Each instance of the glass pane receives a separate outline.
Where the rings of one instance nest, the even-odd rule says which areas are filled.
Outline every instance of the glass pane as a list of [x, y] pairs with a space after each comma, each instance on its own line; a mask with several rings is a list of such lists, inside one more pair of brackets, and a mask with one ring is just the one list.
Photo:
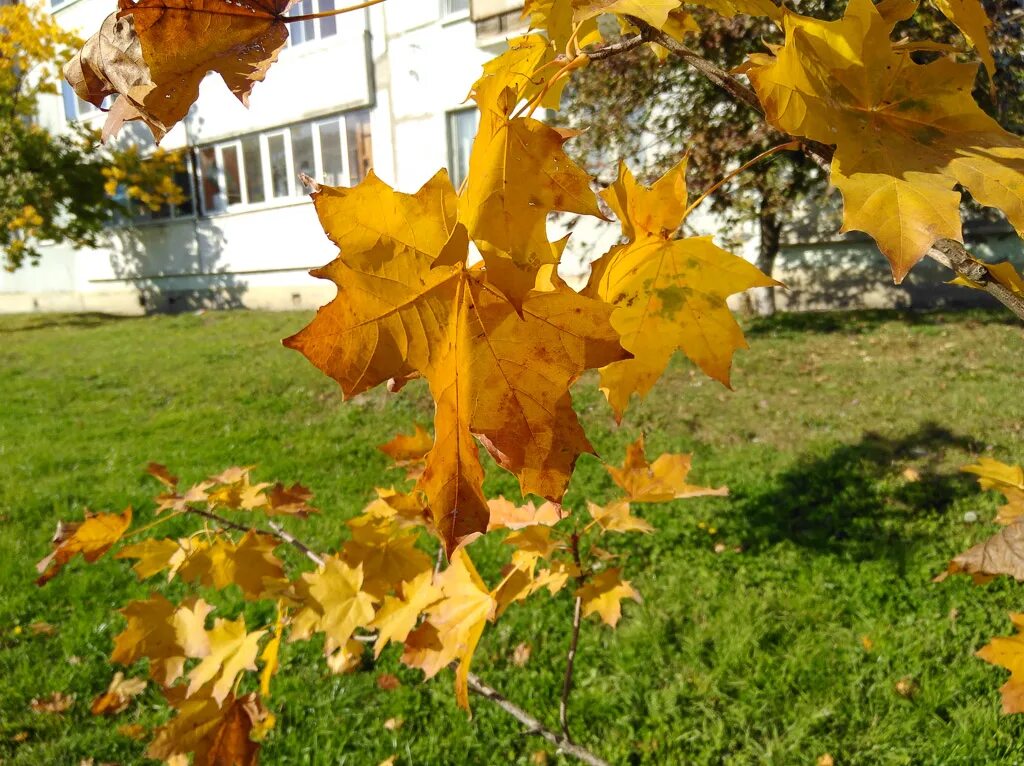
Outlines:
[[193, 214], [192, 175], [188, 170], [182, 170], [174, 173], [173, 179], [175, 183], [181, 190], [186, 199], [174, 208], [174, 213], [175, 217], [190, 216]]
[[366, 175], [372, 165], [372, 148], [370, 130], [369, 114], [366, 110], [350, 113], [345, 117], [346, 123], [348, 151], [349, 157], [349, 184], [354, 185], [360, 182]]
[[223, 210], [225, 206], [219, 183], [215, 149], [211, 147], [205, 147], [199, 151], [203, 210], [207, 214]]
[[269, 155], [271, 178], [271, 187], [273, 198], [290, 196], [285, 141], [284, 135], [278, 134], [268, 137], [267, 142]]
[[310, 123], [291, 127], [291, 138], [293, 158], [294, 175], [304, 174], [313, 178], [316, 174], [313, 144], [312, 127]]
[[222, 148], [222, 155], [227, 205], [236, 205], [242, 203], [240, 167], [237, 146], [227, 146]]
[[468, 11], [469, 7], [469, 0], [442, 0], [442, 14], [446, 16]]
[[469, 160], [478, 120], [478, 112], [473, 108], [448, 113], [448, 168], [453, 185], [458, 189], [468, 174]]
[[77, 104], [78, 98], [71, 86], [67, 82], [62, 80], [62, 93], [63, 105], [66, 118], [70, 121], [77, 118]]
[[[310, 41], [314, 39], [315, 35], [315, 20], [310, 19], [300, 23], [303, 31], [303, 37], [305, 41]], [[313, 0], [303, 0], [295, 6], [300, 9], [296, 15], [310, 15], [314, 13], [313, 4]]]
[[337, 119], [328, 122], [320, 123], [318, 127], [322, 162], [323, 166], [323, 175], [322, 182], [326, 185], [335, 186], [344, 185], [348, 181], [343, 175], [340, 123]]
[[[335, 35], [337, 32], [337, 21], [335, 16], [319, 19], [320, 29], [320, 37], [323, 38]], [[335, 4], [334, 0], [319, 0], [319, 10], [321, 13], [335, 10]]]
[[244, 137], [241, 142], [246, 181], [247, 201], [251, 204], [265, 201], [265, 195], [260, 148], [258, 136], [253, 135]]

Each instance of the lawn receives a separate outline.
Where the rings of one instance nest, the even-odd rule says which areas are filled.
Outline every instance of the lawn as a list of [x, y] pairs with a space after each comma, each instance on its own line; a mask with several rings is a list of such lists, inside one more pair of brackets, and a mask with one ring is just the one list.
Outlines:
[[[1001, 313], [917, 314], [865, 312], [785, 316], [747, 326], [751, 350], [737, 355], [732, 393], [678, 361], [651, 395], [616, 426], [591, 376], [580, 384], [575, 401], [596, 448], [609, 462], [621, 462], [625, 446], [643, 432], [650, 452], [693, 451], [695, 483], [730, 486], [730, 497], [681, 501], [641, 511], [659, 530], [651, 536], [620, 536], [613, 544], [645, 603], [628, 603], [617, 631], [589, 621], [582, 636], [571, 715], [578, 739], [615, 764], [814, 764], [824, 752], [846, 765], [1024, 763], [1024, 725], [1019, 717], [1001, 717], [998, 689], [1008, 674], [971, 656], [990, 636], [1010, 633], [1006, 611], [1024, 608], [1024, 592], [1002, 581], [977, 589], [963, 576], [932, 584], [950, 556], [990, 533], [997, 500], [956, 469], [980, 454], [1024, 463], [1024, 331]], [[0, 764], [33, 766], [143, 762], [142, 745], [115, 732], [120, 723], [158, 724], [166, 714], [155, 689], [115, 720], [90, 717], [88, 703], [111, 679], [106, 659], [124, 620], [115, 611], [127, 600], [148, 594], [123, 561], [75, 564], [43, 589], [34, 587], [34, 563], [45, 554], [56, 520], [130, 505], [147, 518], [156, 488], [142, 468], [157, 459], [190, 482], [234, 464], [258, 464], [257, 478], [301, 481], [314, 489], [322, 515], [294, 525], [309, 540], [329, 550], [375, 487], [399, 480], [375, 445], [431, 416], [426, 390], [415, 383], [396, 396], [378, 390], [343, 403], [336, 385], [278, 342], [306, 322], [307, 315], [233, 312], [170, 317], [31, 316], [0, 319]], [[374, 764], [396, 753], [398, 764], [528, 764], [545, 743], [523, 733], [506, 714], [478, 698], [471, 721], [454, 706], [450, 671], [425, 684], [388, 649], [376, 665], [354, 675], [330, 676], [313, 645], [288, 645], [270, 703], [279, 720], [263, 751], [265, 764]], [[515, 607], [484, 636], [473, 666], [484, 679], [554, 726], [572, 602], [566, 593]], [[598, 460], [584, 457], [572, 485], [568, 506], [612, 498], [614, 489]], [[76, 704], [62, 716], [32, 712], [29, 701], [56, 691], [75, 694]], [[499, 547], [486, 540], [474, 546], [485, 579], [495, 580]], [[493, 469], [488, 490], [514, 494], [515, 481]], [[511, 651], [522, 641], [533, 649], [525, 668], [514, 667]], [[401, 687], [382, 692], [375, 683], [380, 673], [397, 674]], [[34, 621], [56, 626], [52, 635], [32, 631]], [[392, 717], [404, 720], [396, 731], [383, 726]]]

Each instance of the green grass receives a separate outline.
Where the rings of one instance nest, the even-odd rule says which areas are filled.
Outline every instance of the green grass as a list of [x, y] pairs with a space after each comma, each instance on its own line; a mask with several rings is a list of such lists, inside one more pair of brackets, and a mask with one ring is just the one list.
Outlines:
[[[979, 454], [1024, 463], [1024, 331], [996, 313], [910, 315], [869, 313], [786, 316], [747, 327], [751, 350], [737, 355], [733, 393], [677, 362], [656, 390], [616, 427], [590, 376], [580, 385], [576, 402], [599, 453], [614, 463], [641, 430], [652, 454], [670, 450], [695, 452], [694, 482], [730, 485], [731, 497], [678, 502], [641, 510], [659, 532], [613, 540], [645, 602], [628, 605], [617, 632], [588, 621], [582, 638], [572, 714], [577, 738], [614, 763], [811, 764], [826, 751], [844, 765], [1024, 763], [1024, 727], [1018, 717], [1000, 717], [998, 688], [1007, 674], [971, 656], [989, 637], [1010, 632], [1006, 611], [1024, 608], [1024, 593], [1004, 581], [977, 589], [964, 577], [933, 585], [948, 558], [989, 533], [997, 499], [955, 469]], [[299, 314], [212, 313], [201, 316], [119, 319], [94, 316], [0, 317], [0, 763], [35, 766], [95, 761], [140, 764], [143, 745], [116, 734], [119, 722], [159, 723], [166, 714], [154, 689], [116, 720], [92, 718], [86, 708], [113, 672], [105, 660], [123, 623], [115, 609], [153, 587], [137, 583], [124, 562], [75, 563], [43, 589], [31, 584], [57, 519], [132, 505], [146, 518], [155, 484], [141, 471], [148, 460], [162, 461], [189, 481], [233, 464], [258, 464], [258, 477], [307, 483], [325, 514], [302, 523], [304, 536], [326, 549], [338, 544], [344, 520], [362, 507], [372, 488], [398, 479], [375, 446], [414, 421], [429, 422], [429, 400], [421, 384], [394, 395], [375, 391], [344, 404], [336, 385], [277, 342], [307, 321]], [[288, 645], [270, 704], [280, 719], [263, 752], [267, 764], [374, 764], [395, 753], [400, 764], [524, 764], [545, 745], [491, 705], [477, 699], [471, 721], [455, 708], [449, 671], [426, 685], [389, 650], [368, 672], [330, 677], [312, 645]], [[514, 700], [554, 725], [572, 603], [565, 594], [517, 606], [485, 634], [474, 669]], [[598, 460], [583, 458], [568, 500], [573, 507], [614, 495]], [[63, 716], [33, 713], [29, 701], [57, 690], [76, 694], [77, 704]], [[497, 574], [497, 546], [484, 540], [478, 556], [485, 578]], [[512, 649], [523, 640], [534, 650], [524, 670], [512, 666]], [[374, 681], [382, 671], [399, 675], [400, 689], [380, 692]], [[514, 493], [511, 477], [492, 471], [489, 491]], [[918, 691], [908, 700], [893, 689], [900, 678], [912, 677]], [[38, 620], [56, 625], [55, 635], [36, 635], [27, 626]], [[907, 466], [922, 472], [918, 483], [900, 476]], [[395, 716], [405, 721], [395, 733], [382, 725]], [[964, 523], [966, 511], [978, 511], [982, 523]]]

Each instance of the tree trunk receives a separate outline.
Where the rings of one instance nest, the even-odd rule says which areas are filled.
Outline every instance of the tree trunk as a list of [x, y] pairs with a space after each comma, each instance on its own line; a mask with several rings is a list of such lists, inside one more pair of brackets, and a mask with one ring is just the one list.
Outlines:
[[[782, 225], [777, 212], [762, 200], [759, 216], [759, 247], [755, 265], [765, 274], [770, 277], [779, 251]], [[753, 303], [756, 314], [760, 316], [771, 316], [776, 312], [775, 288], [753, 288]]]

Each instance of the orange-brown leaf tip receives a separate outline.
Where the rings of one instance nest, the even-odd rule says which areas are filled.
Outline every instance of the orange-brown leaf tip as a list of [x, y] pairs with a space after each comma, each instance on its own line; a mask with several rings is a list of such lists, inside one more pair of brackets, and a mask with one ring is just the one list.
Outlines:
[[75, 556], [80, 555], [89, 563], [95, 562], [119, 540], [130, 525], [132, 517], [132, 508], [127, 508], [122, 514], [104, 513], [94, 514], [87, 512], [83, 521], [70, 523], [59, 522], [52, 543], [55, 549], [37, 564], [37, 571], [41, 574], [35, 581], [38, 586], [42, 586], [58, 574]]

